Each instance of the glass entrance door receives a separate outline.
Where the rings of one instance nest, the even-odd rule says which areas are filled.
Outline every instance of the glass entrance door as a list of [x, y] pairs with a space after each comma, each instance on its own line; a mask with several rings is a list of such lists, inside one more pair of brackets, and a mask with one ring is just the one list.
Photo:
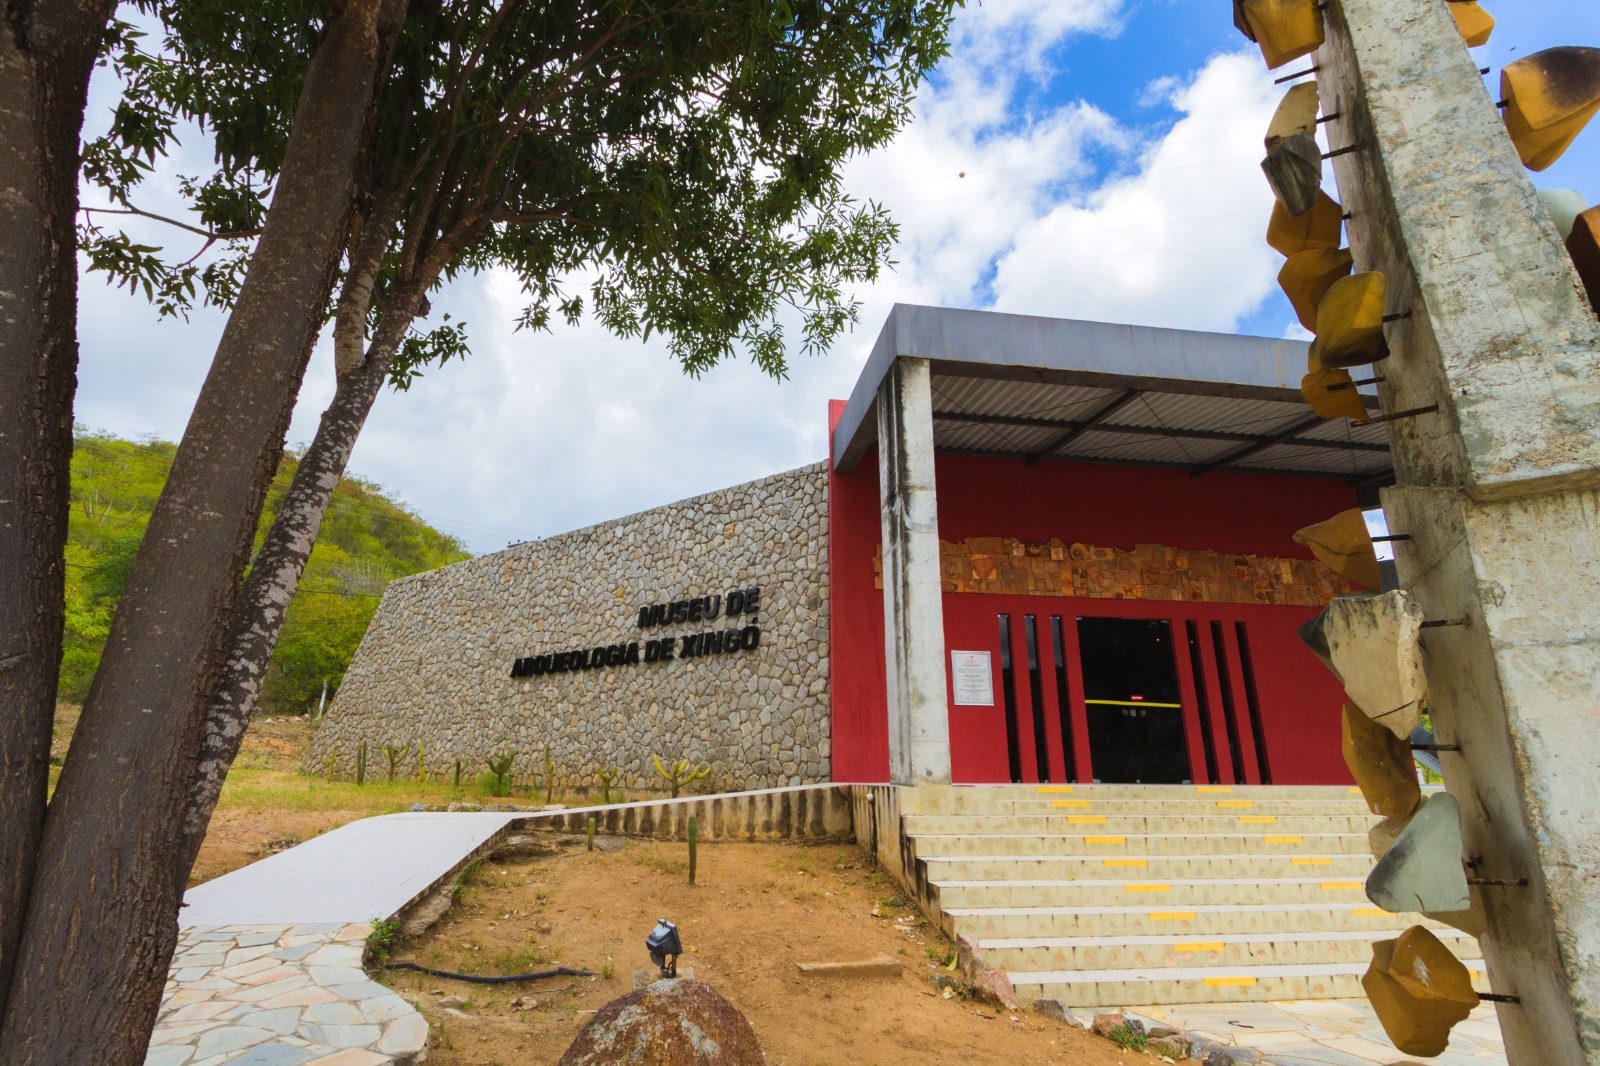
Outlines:
[[1077, 617], [1077, 624], [1091, 763], [1095, 781], [1122, 783], [1186, 783], [1192, 780], [1170, 621], [1162, 619]]

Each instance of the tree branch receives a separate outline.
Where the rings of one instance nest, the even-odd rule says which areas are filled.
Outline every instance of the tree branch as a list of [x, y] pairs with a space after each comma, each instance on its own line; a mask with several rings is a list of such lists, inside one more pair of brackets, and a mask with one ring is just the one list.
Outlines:
[[210, 242], [221, 240], [241, 239], [259, 236], [263, 230], [258, 228], [247, 230], [219, 232], [195, 226], [174, 218], [135, 208], [120, 209], [80, 206], [80, 211], [86, 214], [130, 215], [142, 217], [168, 224], [206, 238]]

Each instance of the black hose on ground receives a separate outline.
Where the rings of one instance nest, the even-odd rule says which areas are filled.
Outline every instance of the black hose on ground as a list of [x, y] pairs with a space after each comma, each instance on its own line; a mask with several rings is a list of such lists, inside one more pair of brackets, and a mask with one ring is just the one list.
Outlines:
[[408, 970], [434, 976], [482, 984], [500, 984], [520, 982], [558, 976], [571, 976], [592, 977], [598, 975], [593, 972], [565, 967], [559, 967], [548, 970], [514, 975], [495, 976], [466, 974], [435, 969], [408, 962], [391, 962], [384, 964], [384, 969], [397, 970]]

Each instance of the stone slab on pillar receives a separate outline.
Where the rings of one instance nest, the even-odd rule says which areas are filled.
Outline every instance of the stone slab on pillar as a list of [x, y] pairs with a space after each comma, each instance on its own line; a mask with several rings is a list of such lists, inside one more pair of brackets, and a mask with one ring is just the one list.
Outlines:
[[935, 483], [930, 364], [926, 359], [897, 358], [882, 381], [877, 399], [884, 597], [887, 704], [891, 780], [897, 784], [945, 784], [951, 781], [947, 683]]
[[1334, 160], [1357, 270], [1381, 270], [1389, 276], [1389, 313], [1411, 313], [1387, 326], [1391, 357], [1382, 364], [1385, 410], [1438, 407], [1389, 425], [1398, 485], [1382, 492], [1389, 527], [1411, 538], [1395, 548], [1401, 583], [1438, 625], [1422, 635], [1434, 728], [1441, 742], [1461, 747], [1442, 756], [1447, 788], [1461, 805], [1465, 858], [1476, 876], [1528, 883], [1481, 887], [1489, 927], [1481, 940], [1494, 991], [1521, 999], [1497, 1006], [1509, 1061], [1550, 1066], [1600, 1065], [1600, 731], [1600, 343], [1598, 323], [1444, 3], [1433, 0], [1335, 0], [1327, 6], [1328, 39], [1315, 60], [1329, 149], [1356, 148]]

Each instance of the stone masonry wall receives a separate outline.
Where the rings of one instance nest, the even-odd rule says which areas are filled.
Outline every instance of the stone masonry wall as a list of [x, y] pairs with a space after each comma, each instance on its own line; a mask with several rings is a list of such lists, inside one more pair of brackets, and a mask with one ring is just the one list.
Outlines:
[[[369, 777], [386, 772], [382, 744], [405, 746], [400, 772], [415, 776], [417, 744], [423, 742], [429, 775], [448, 776], [458, 756], [468, 778], [485, 772], [484, 756], [513, 750], [518, 784], [542, 781], [544, 748], [549, 745], [559, 785], [594, 787], [596, 768], [620, 767], [622, 787], [662, 789], [650, 756], [711, 764], [711, 775], [695, 789], [741, 789], [827, 781], [830, 773], [826, 476], [824, 464], [816, 464], [391, 583], [307, 755], [307, 770], [323, 772], [331, 749], [340, 776], [353, 776], [357, 745], [367, 741]], [[642, 609], [703, 597], [720, 597], [716, 619], [639, 626]], [[755, 649], [693, 655], [695, 634], [746, 634], [752, 624], [760, 629]], [[729, 591], [760, 588], [757, 611], [728, 618]]]

